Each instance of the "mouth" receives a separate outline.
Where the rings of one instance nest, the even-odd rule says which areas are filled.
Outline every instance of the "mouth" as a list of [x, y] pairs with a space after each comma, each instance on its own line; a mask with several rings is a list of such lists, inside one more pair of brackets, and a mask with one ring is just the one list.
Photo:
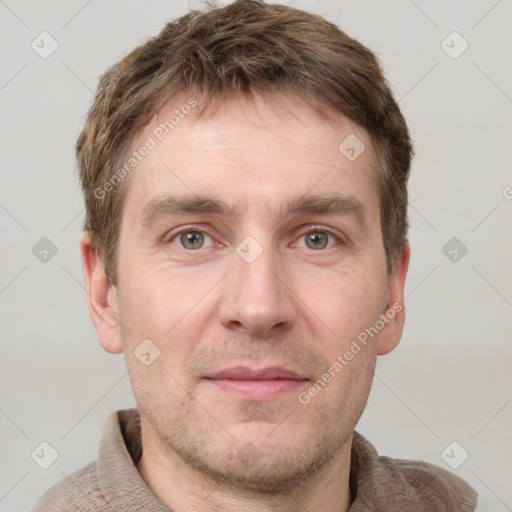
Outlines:
[[296, 392], [310, 380], [296, 372], [280, 367], [271, 367], [260, 369], [253, 369], [239, 366], [222, 370], [218, 372], [206, 375], [202, 378], [209, 384], [216, 387], [220, 391], [236, 395], [247, 400], [262, 401], [270, 401], [292, 392]]

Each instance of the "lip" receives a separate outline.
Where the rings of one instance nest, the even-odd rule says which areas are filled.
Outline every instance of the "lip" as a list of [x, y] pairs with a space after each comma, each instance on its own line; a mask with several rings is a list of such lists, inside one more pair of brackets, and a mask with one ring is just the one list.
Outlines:
[[275, 399], [285, 394], [292, 392], [297, 392], [298, 388], [302, 387], [309, 379], [300, 375], [292, 370], [280, 367], [271, 367], [255, 369], [239, 366], [222, 370], [205, 376], [204, 380], [222, 391], [237, 395], [242, 398], [250, 400], [266, 401]]
[[205, 375], [205, 378], [216, 379], [252, 380], [274, 380], [278, 379], [301, 380], [305, 380], [306, 378], [291, 370], [281, 367], [269, 367], [257, 369], [241, 366], [236, 366]]

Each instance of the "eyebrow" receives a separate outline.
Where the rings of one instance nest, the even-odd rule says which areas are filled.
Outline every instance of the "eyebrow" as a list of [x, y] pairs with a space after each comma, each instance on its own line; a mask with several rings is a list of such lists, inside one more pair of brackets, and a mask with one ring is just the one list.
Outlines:
[[[208, 214], [229, 217], [240, 217], [241, 211], [233, 206], [228, 206], [224, 201], [211, 197], [196, 195], [182, 195], [180, 196], [168, 196], [153, 199], [145, 206], [140, 215], [141, 224], [145, 227], [150, 227], [159, 220], [176, 214]], [[300, 196], [287, 201], [281, 208], [280, 213], [281, 217], [312, 214], [354, 216], [362, 226], [366, 226], [366, 220], [365, 209], [362, 204], [356, 197], [339, 194], [331, 194], [324, 196], [314, 195]]]
[[209, 214], [226, 216], [231, 217], [235, 216], [236, 212], [234, 208], [230, 208], [225, 202], [217, 199], [204, 196], [194, 195], [192, 196], [185, 195], [181, 196], [168, 196], [161, 198], [156, 198], [152, 200], [145, 206], [140, 215], [141, 223], [144, 227], [149, 227], [162, 218], [178, 214], [188, 213], [193, 214]]
[[349, 196], [338, 194], [332, 194], [325, 196], [319, 196], [315, 195], [309, 196], [301, 196], [288, 202], [282, 213], [283, 216], [288, 215], [313, 214], [348, 215], [352, 215], [356, 217], [364, 224], [365, 218], [365, 210], [361, 202], [353, 196]]

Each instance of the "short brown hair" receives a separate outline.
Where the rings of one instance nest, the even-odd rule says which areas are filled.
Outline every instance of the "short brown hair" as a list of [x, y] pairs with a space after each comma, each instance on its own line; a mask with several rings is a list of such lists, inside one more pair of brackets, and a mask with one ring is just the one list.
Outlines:
[[97, 191], [114, 176], [136, 135], [173, 94], [189, 90], [193, 98], [199, 92], [207, 95], [205, 107], [216, 98], [228, 98], [243, 94], [281, 92], [305, 101], [324, 117], [329, 117], [329, 111], [343, 114], [365, 129], [370, 135], [378, 162], [381, 225], [388, 272], [392, 271], [397, 256], [407, 237], [407, 184], [413, 152], [407, 126], [374, 54], [334, 25], [319, 16], [283, 5], [266, 4], [261, 0], [237, 0], [224, 7], [216, 7], [208, 2], [204, 11], [195, 10], [166, 25], [160, 34], [135, 49], [101, 76], [96, 96], [76, 145], [76, 153], [86, 208], [84, 225], [112, 283], [117, 284], [116, 267], [120, 221], [122, 213], [124, 182], [99, 198]]

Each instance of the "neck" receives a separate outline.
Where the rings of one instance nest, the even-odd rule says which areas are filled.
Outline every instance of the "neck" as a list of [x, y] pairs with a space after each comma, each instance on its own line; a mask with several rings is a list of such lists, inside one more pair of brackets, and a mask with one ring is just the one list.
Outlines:
[[242, 510], [284, 512], [295, 512], [299, 510], [321, 510], [325, 512], [346, 512], [350, 504], [349, 478], [350, 474], [350, 455], [352, 436], [346, 442], [331, 461], [294, 489], [280, 494], [268, 495], [229, 486], [215, 480], [193, 468], [175, 452], [161, 446], [143, 420], [141, 426], [143, 453], [137, 464], [137, 468], [141, 476], [158, 499], [170, 510], [193, 512], [229, 512]]

